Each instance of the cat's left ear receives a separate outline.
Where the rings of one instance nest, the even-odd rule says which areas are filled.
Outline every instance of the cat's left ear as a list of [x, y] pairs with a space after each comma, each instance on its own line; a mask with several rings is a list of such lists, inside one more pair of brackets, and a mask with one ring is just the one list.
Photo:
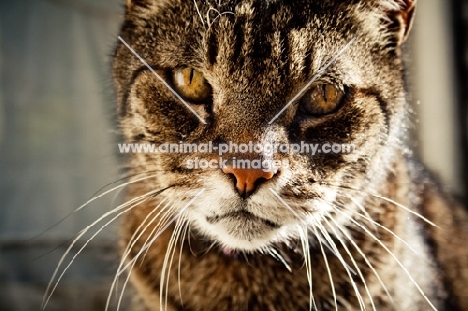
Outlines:
[[[136, 7], [151, 8], [149, 7], [154, 6], [157, 1], [153, 0], [126, 0], [126, 6], [129, 11]], [[162, 2], [164, 1], [160, 1], [158, 2]]]
[[[413, 21], [415, 10], [417, 0], [391, 0], [395, 5], [396, 10], [392, 10], [388, 12], [389, 17], [392, 22], [389, 26], [391, 30], [395, 32], [395, 41], [397, 46], [400, 46], [407, 38], [409, 34]], [[383, 1], [389, 1], [385, 0]]]

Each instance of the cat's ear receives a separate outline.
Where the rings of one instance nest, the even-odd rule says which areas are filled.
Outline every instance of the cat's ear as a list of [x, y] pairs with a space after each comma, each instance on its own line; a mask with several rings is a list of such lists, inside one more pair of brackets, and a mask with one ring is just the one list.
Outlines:
[[387, 14], [390, 19], [389, 30], [395, 34], [395, 42], [397, 46], [400, 46], [407, 38], [409, 34], [413, 21], [415, 10], [417, 0], [382, 0], [388, 2], [392, 2], [390, 4], [393, 8], [387, 11]]
[[129, 11], [133, 8], [135, 7], [139, 7], [148, 8], [152, 6], [156, 0], [126, 0], [126, 6]]

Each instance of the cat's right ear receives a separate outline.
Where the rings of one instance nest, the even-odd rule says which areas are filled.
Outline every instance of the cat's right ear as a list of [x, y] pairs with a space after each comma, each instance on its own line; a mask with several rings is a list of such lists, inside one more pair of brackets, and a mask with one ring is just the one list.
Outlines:
[[391, 2], [390, 5], [393, 8], [386, 12], [391, 22], [389, 26], [389, 30], [393, 32], [395, 40], [396, 46], [400, 46], [404, 42], [405, 42], [409, 34], [413, 21], [415, 9], [416, 4], [417, 0], [382, 0], [388, 3]]

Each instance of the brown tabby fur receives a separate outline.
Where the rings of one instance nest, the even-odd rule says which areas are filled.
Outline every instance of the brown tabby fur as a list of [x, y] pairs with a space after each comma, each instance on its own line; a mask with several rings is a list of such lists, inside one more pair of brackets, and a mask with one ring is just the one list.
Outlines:
[[[269, 142], [296, 143], [301, 141], [351, 143], [357, 147], [355, 153], [334, 155], [276, 154], [275, 158], [289, 160], [290, 166], [259, 186], [256, 192], [245, 200], [236, 193], [232, 179], [220, 170], [188, 170], [183, 165], [188, 158], [217, 159], [216, 154], [132, 154], [129, 158], [131, 172], [149, 178], [130, 185], [129, 199], [155, 190], [166, 189], [130, 210], [122, 225], [122, 246], [126, 247], [135, 231], [161, 202], [170, 206], [170, 220], [202, 189], [206, 191], [190, 205], [185, 213], [189, 229], [182, 238], [185, 243], [176, 245], [168, 282], [161, 289], [160, 280], [174, 225], [166, 229], [132, 268], [132, 282], [148, 310], [160, 310], [160, 293], [169, 310], [309, 310], [309, 285], [304, 258], [309, 251], [314, 303], [318, 310], [360, 310], [357, 289], [367, 310], [372, 310], [371, 300], [377, 310], [431, 310], [430, 305], [397, 262], [397, 257], [437, 310], [468, 310], [468, 247], [468, 219], [465, 211], [441, 191], [420, 165], [408, 153], [404, 144], [408, 112], [400, 47], [407, 35], [414, 11], [414, 1], [374, 0], [323, 1], [319, 0], [224, 0], [218, 1], [134, 0], [128, 2], [121, 36], [165, 79], [171, 69], [190, 67], [202, 72], [213, 89], [213, 101], [191, 106], [207, 123], [202, 124], [122, 43], [116, 48], [114, 68], [121, 128], [127, 142], [155, 143], [202, 142]], [[342, 48], [355, 37], [354, 43], [318, 78], [317, 83], [330, 83], [345, 87], [347, 95], [343, 104], [336, 112], [320, 118], [308, 118], [298, 114], [297, 104], [293, 104], [270, 126], [267, 122]], [[274, 240], [265, 226], [237, 219], [226, 220], [226, 229], [235, 241], [245, 241], [247, 248], [233, 247], [200, 218], [222, 215], [240, 207], [281, 227], [284, 234]], [[305, 251], [296, 228], [310, 215], [320, 215], [320, 228], [308, 227], [309, 248]], [[132, 248], [128, 261], [137, 255], [165, 213], [161, 215], [145, 231]], [[321, 228], [331, 236], [328, 244], [335, 245], [342, 260], [319, 240]], [[260, 250], [275, 248], [290, 266], [291, 273], [281, 261]], [[274, 189], [302, 219], [297, 219], [267, 188]], [[272, 241], [253, 250], [259, 238], [265, 236]], [[347, 271], [342, 261], [354, 270], [359, 270], [365, 280]], [[363, 206], [373, 222], [359, 216]], [[338, 231], [347, 231], [357, 247]], [[341, 215], [348, 212], [361, 226]], [[386, 293], [375, 272], [379, 275], [390, 295]], [[401, 240], [416, 249], [416, 255]], [[436, 224], [432, 227], [423, 217]]]

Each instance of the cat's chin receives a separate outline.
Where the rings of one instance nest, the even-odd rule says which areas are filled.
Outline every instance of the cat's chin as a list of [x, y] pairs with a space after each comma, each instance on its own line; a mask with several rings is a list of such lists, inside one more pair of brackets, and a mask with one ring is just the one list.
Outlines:
[[206, 217], [197, 221], [198, 223], [202, 222], [201, 226], [196, 226], [202, 228], [201, 232], [212, 240], [217, 241], [224, 252], [228, 253], [240, 251], [247, 252], [254, 252], [263, 249], [269, 245], [274, 241], [281, 226], [268, 220], [259, 217], [247, 212], [234, 212], [222, 216], [214, 217]]

